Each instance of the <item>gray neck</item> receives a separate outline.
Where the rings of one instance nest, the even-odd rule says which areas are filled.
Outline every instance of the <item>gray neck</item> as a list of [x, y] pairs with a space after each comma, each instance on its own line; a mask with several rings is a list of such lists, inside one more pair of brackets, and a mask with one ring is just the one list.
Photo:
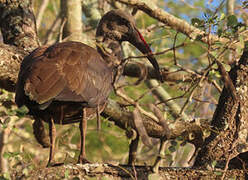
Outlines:
[[[105, 39], [101, 37], [99, 38], [98, 36], [97, 41], [97, 49], [103, 58], [105, 62], [107, 62], [110, 67], [113, 68], [113, 83], [115, 83], [120, 77], [123, 71], [123, 67], [121, 63], [121, 61], [123, 58], [123, 52], [121, 46], [121, 44], [117, 41], [115, 41], [111, 39]], [[101, 41], [98, 40], [101, 39]]]
[[[121, 44], [117, 41], [110, 39], [105, 39], [101, 37], [99, 38], [98, 36], [97, 41], [98, 45], [97, 48], [98, 52], [102, 55], [103, 58], [110, 66], [115, 67], [119, 66], [123, 58], [123, 54], [121, 46]], [[102, 40], [99, 40], [100, 39]]]

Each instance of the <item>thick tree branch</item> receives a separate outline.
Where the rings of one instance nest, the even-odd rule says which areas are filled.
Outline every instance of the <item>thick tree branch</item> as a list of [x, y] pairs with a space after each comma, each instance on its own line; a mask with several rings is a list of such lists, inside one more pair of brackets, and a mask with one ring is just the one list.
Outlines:
[[20, 63], [24, 57], [24, 56], [28, 54], [23, 50], [18, 49], [17, 47], [5, 44], [1, 44], [0, 42], [0, 88], [2, 88], [12, 92], [15, 91], [15, 83], [16, 83], [19, 70], [20, 66]]
[[2, 33], [3, 39], [5, 44], [8, 44], [13, 45], [25, 51], [30, 52], [34, 49], [39, 46], [36, 29], [35, 19], [32, 8], [32, 4], [30, 0], [13, 1], [7, 0], [1, 0], [0, 3], [0, 28]]
[[[12, 37], [13, 43], [15, 46], [1, 44], [0, 49], [1, 56], [0, 57], [0, 62], [3, 66], [0, 66], [0, 87], [6, 89], [10, 91], [14, 91], [18, 72], [20, 63], [25, 55], [33, 48], [35, 48], [38, 46], [36, 32], [34, 24], [34, 19], [24, 18], [21, 22], [21, 24], [15, 23], [11, 25], [7, 26], [8, 24], [2, 23], [1, 29], [4, 35], [5, 43], [11, 43], [10, 39], [12, 39], [8, 37]], [[133, 128], [135, 129], [132, 114], [119, 107], [116, 103], [112, 102], [108, 106], [104, 112], [105, 117], [109, 117], [113, 121], [120, 127], [124, 129]], [[172, 133], [171, 138], [174, 138], [184, 133], [186, 127], [186, 135], [191, 132], [196, 132], [196, 134], [201, 134], [200, 128], [194, 124], [187, 124], [187, 125], [183, 122], [178, 121], [176, 124], [174, 124], [171, 130]], [[149, 136], [159, 138], [163, 136], [165, 132], [159, 123], [154, 121], [148, 117], [144, 116], [144, 125], [147, 130]], [[19, 5], [14, 3], [13, 9], [8, 10], [7, 5], [7, 1], [0, 3], [1, 10], [6, 12], [8, 14], [14, 14], [15, 11], [17, 11], [22, 15], [27, 11], [20, 13], [24, 10], [23, 7], [25, 5]], [[137, 69], [140, 66], [132, 64], [125, 66], [124, 75], [139, 76], [139, 74], [133, 74], [133, 72], [139, 72]], [[30, 24], [30, 27], [27, 29], [30, 31], [29, 34], [26, 28], [20, 29], [19, 33], [14, 34], [13, 28], [19, 25], [23, 28], [22, 24]], [[178, 80], [177, 78], [184, 75], [177, 76], [172, 76], [164, 71], [164, 77], [171, 81]], [[148, 78], [154, 78], [154, 72], [148, 66]], [[30, 36], [25, 37], [25, 41], [19, 38], [27, 32]], [[15, 16], [11, 16], [10, 19], [15, 19]], [[19, 2], [25, 4], [25, 0]], [[31, 9], [27, 12], [32, 13]], [[33, 17], [31, 14], [27, 17]], [[196, 144], [200, 142], [202, 143], [200, 139]], [[30, 6], [26, 5], [29, 8], [31, 8]], [[18, 13], [16, 18], [18, 19]], [[28, 48], [22, 48], [24, 47], [30, 47]], [[133, 71], [134, 68], [137, 70]], [[187, 78], [190, 80], [190, 77]]]
[[68, 40], [78, 41], [82, 42], [83, 40], [83, 33], [82, 35], [83, 30], [82, 15], [82, 11], [81, 0], [75, 0], [71, 1], [65, 0], [61, 0], [61, 12], [63, 21], [67, 21], [66, 22], [63, 32], [63, 38], [69, 37], [68, 38]]
[[[208, 146], [199, 154], [203, 157], [210, 154], [211, 155], [199, 160], [203, 162], [215, 159], [219, 160], [223, 157], [227, 158], [236, 156], [240, 152], [246, 152], [248, 145], [243, 141], [247, 139], [246, 135], [244, 131], [239, 134], [239, 129], [248, 130], [247, 124], [245, 120], [248, 115], [247, 110], [247, 86], [244, 82], [248, 82], [244, 73], [248, 73], [246, 66], [247, 54], [244, 54], [239, 66], [234, 68], [230, 74], [233, 81], [238, 92], [238, 96], [242, 97], [240, 103], [234, 102], [225, 90], [224, 90], [214, 117], [213, 126], [217, 128], [217, 132], [221, 132], [219, 136], [216, 139], [217, 133], [213, 133], [205, 145]], [[38, 46], [37, 36], [35, 26], [35, 22], [30, 5], [30, 1], [26, 0], [18, 1], [1, 0], [0, 3], [0, 26], [5, 43], [9, 45], [0, 44], [0, 87], [12, 91], [14, 91], [15, 84], [20, 63], [24, 56]], [[136, 8], [140, 9], [162, 22], [187, 35], [191, 38], [195, 39], [197, 35], [202, 35], [202, 41], [209, 44], [220, 40], [226, 43], [226, 39], [220, 39], [214, 36], [210, 36], [210, 43], [205, 33], [159, 9], [153, 10], [144, 4], [133, 0], [117, 0], [120, 2], [131, 5]], [[169, 126], [171, 133], [171, 138], [175, 138], [182, 135], [187, 140], [191, 142], [197, 147], [202, 146], [203, 142], [202, 130], [203, 126], [199, 127], [196, 123], [186, 123], [182, 121], [177, 121]], [[128, 131], [131, 128], [135, 129], [132, 114], [128, 111], [122, 108], [116, 103], [110, 101], [103, 114], [120, 127]], [[163, 127], [157, 122], [145, 116], [142, 116], [146, 130], [149, 136], [159, 138], [165, 135]], [[127, 65], [125, 71], [125, 75], [128, 75], [128, 68], [134, 68], [135, 66]], [[148, 70], [148, 78], [153, 78], [154, 76], [152, 71]], [[229, 126], [226, 131], [225, 127], [227, 121]], [[234, 144], [239, 140], [243, 144]], [[194, 136], [193, 141], [191, 138], [193, 132]], [[133, 76], [137, 76], [140, 74], [135, 74]], [[242, 116], [238, 116], [240, 112]], [[14, 4], [9, 6], [12, 2]], [[228, 144], [227, 148], [224, 147]], [[212, 141], [214, 143], [208, 143]]]
[[235, 0], [227, 0], [226, 7], [227, 11], [227, 15], [233, 15], [234, 14]]
[[[165, 24], [169, 26], [173, 29], [184, 34], [190, 38], [191, 39], [196, 40], [194, 39], [200, 40], [205, 43], [208, 44], [213, 44], [216, 42], [220, 42], [224, 44], [225, 44], [230, 41], [229, 40], [225, 38], [219, 38], [219, 37], [212, 34], [209, 35], [209, 34], [191, 25], [185, 21], [178, 18], [165, 11], [164, 9], [156, 8], [152, 8], [143, 2], [138, 0], [117, 0], [118, 2], [131, 6], [144, 12], [150, 16]], [[230, 47], [234, 48], [240, 46], [239, 42], [235, 42], [228, 47]], [[248, 32], [244, 32], [246, 33], [244, 34], [247, 40], [248, 37]]]
[[175, 119], [181, 117], [183, 121], [188, 121], [192, 119], [193, 118], [188, 117], [185, 113], [180, 114], [181, 109], [179, 105], [173, 101], [168, 101], [166, 100], [173, 98], [160, 86], [159, 85], [158, 81], [154, 80], [149, 80], [145, 82], [150, 89], [155, 88], [153, 91], [153, 92], [156, 96], [161, 102], [165, 103], [165, 105], [169, 107], [170, 111], [170, 112]]
[[[200, 126], [194, 122], [186, 122], [179, 120], [173, 123], [170, 123], [169, 127], [170, 131], [170, 139], [174, 139], [180, 136], [185, 138], [185, 140], [190, 142], [194, 144], [196, 147], [200, 147], [203, 143], [203, 139], [202, 128], [207, 128], [203, 126], [204, 125]], [[104, 111], [101, 115], [107, 118], [111, 121], [113, 121], [116, 125], [125, 130], [130, 131], [130, 128], [135, 129], [136, 129], [133, 119], [133, 117], [132, 112], [130, 112], [122, 108], [114, 101], [110, 99], [109, 98], [109, 102]], [[161, 124], [146, 116], [142, 115], [143, 123], [148, 135], [155, 138], [160, 138], [165, 136], [167, 132], [166, 132]]]
[[[247, 141], [248, 137], [247, 131], [248, 127], [247, 121], [248, 113], [247, 108], [248, 110], [248, 78], [247, 76], [248, 70], [247, 66], [248, 62], [248, 46], [246, 46], [243, 53], [238, 66], [233, 67], [229, 73], [231, 80], [235, 87], [237, 95], [237, 100], [235, 101], [228, 89], [224, 88], [222, 92], [211, 124], [214, 130], [212, 131], [210, 136], [206, 139], [205, 144], [199, 154], [196, 166], [197, 165], [205, 165], [210, 164], [214, 161], [216, 161], [223, 166], [229, 160], [235, 157], [240, 154], [248, 151], [248, 145]], [[243, 160], [247, 163], [247, 159]]]
[[16, 82], [19, 69], [20, 63], [25, 55], [33, 50], [39, 46], [37, 34], [36, 29], [35, 20], [32, 9], [32, 5], [30, 0], [13, 1], [5, 0], [0, 0], [0, 27], [3, 38], [5, 44], [0, 44], [0, 87], [10, 91], [14, 91], [15, 82]]
[[[141, 76], [143, 70], [147, 72], [146, 79], [158, 79], [156, 73], [156, 72], [152, 66], [148, 65], [143, 65], [141, 66], [137, 63], [131, 62], [126, 64], [124, 70], [123, 75], [131, 77], [137, 77], [137, 78]], [[192, 77], [186, 73], [182, 71], [174, 72], [169, 72], [168, 70], [164, 69], [161, 73], [161, 74], [163, 77], [164, 81], [169, 82], [190, 82], [192, 81]], [[143, 69], [144, 67], [145, 69], [145, 70]]]

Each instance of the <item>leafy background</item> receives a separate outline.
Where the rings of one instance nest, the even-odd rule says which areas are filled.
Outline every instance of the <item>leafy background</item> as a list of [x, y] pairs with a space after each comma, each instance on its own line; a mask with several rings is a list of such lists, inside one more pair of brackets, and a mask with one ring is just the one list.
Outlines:
[[[220, 89], [224, 86], [215, 65], [207, 75], [207, 80], [200, 83], [194, 79], [199, 73], [200, 75], [209, 67], [209, 52], [217, 58], [221, 53], [221, 60], [227, 71], [239, 58], [242, 51], [242, 47], [232, 50], [225, 50], [225, 44], [219, 44], [210, 49], [209, 46], [199, 41], [193, 41], [183, 34], [171, 29], [155, 20], [142, 12], [138, 12], [135, 16], [137, 25], [144, 37], [152, 48], [154, 52], [159, 53], [156, 57], [159, 62], [160, 66], [165, 68], [169, 72], [174, 72], [181, 71], [186, 77], [190, 77], [189, 81], [182, 81], [182, 80], [167, 82], [161, 85], [171, 98], [174, 98], [169, 101], [181, 108], [186, 107], [181, 113], [185, 113], [190, 120], [194, 119], [199, 122], [211, 120], [220, 94]], [[49, 149], [44, 149], [35, 141], [32, 130], [32, 118], [26, 116], [27, 108], [23, 108], [17, 109], [14, 102], [14, 94], [1, 89], [0, 94], [1, 146], [1, 159], [2, 169], [5, 169], [4, 177], [8, 178], [11, 171], [23, 170], [27, 173], [32, 169], [43, 167], [47, 164]], [[242, 40], [242, 36], [239, 35], [247, 21], [247, 11], [241, 1], [235, 1], [235, 15], [228, 14], [226, 6], [226, 1], [204, 0], [156, 0], [151, 2], [146, 1], [149, 5], [159, 7], [172, 14], [194, 25], [208, 33], [216, 34], [221, 37], [226, 37], [232, 41], [237, 39]], [[126, 136], [125, 132], [106, 119], [102, 118], [102, 126], [99, 132], [96, 129], [96, 119], [90, 120], [88, 123], [86, 142], [86, 151], [87, 157], [90, 161], [95, 162], [126, 163], [128, 158], [128, 151], [130, 140]], [[55, 159], [59, 162], [71, 163], [75, 163], [79, 154], [80, 140], [78, 124], [71, 124], [69, 125], [56, 125], [57, 132], [56, 149]], [[148, 104], [154, 103], [161, 109], [168, 122], [172, 122], [177, 118], [171, 114], [172, 109], [153, 96], [146, 83], [134, 84], [138, 79], [126, 77], [120, 81], [124, 84], [129, 84], [123, 89], [126, 95], [139, 102], [145, 110], [149, 111]], [[60, 9], [60, 0], [49, 1], [39, 24], [38, 32], [41, 44], [51, 44], [57, 41], [61, 27], [58, 21], [56, 25], [56, 19], [59, 15]], [[163, 166], [189, 166], [188, 161], [192, 156], [195, 148], [189, 143], [185, 143], [181, 137], [173, 141], [167, 142], [166, 159]], [[97, 22], [95, 17], [88, 15], [86, 10], [90, 7], [97, 7], [98, 1], [94, 1], [84, 0], [84, 6], [85, 10], [82, 19], [84, 23], [84, 42], [93, 46], [94, 36]], [[158, 151], [158, 144], [150, 149], [140, 142], [138, 152], [138, 159], [137, 164], [152, 164]], [[126, 57], [140, 54], [132, 47], [125, 43], [124, 48]], [[112, 93], [110, 97], [125, 105], [131, 112], [133, 108], [121, 98]], [[38, 0], [33, 3], [35, 14], [38, 14], [44, 1]], [[113, 6], [105, 2], [104, 12], [114, 8]], [[118, 7], [130, 12], [130, 8], [118, 3]], [[142, 63], [148, 63], [145, 59], [133, 59], [131, 60]], [[182, 45], [173, 51], [172, 47], [177, 47], [175, 46]], [[50, 30], [54, 23], [54, 29]]]

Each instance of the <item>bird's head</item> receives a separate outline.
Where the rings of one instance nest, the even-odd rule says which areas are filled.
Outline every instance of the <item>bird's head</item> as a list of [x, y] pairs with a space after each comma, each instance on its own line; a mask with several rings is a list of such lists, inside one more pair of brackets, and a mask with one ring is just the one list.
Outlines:
[[116, 47], [115, 45], [116, 41], [119, 44], [124, 41], [128, 41], [129, 42], [133, 45], [140, 51], [147, 56], [148, 59], [153, 66], [157, 73], [157, 75], [162, 82], [162, 76], [161, 78], [159, 66], [156, 59], [155, 58], [152, 54], [152, 52], [149, 46], [141, 34], [136, 27], [135, 22], [132, 16], [128, 13], [124, 12], [121, 10], [111, 10], [102, 17], [98, 25], [98, 27], [96, 33], [96, 38], [102, 42], [112, 42], [108, 45], [114, 52], [115, 50], [111, 47]]

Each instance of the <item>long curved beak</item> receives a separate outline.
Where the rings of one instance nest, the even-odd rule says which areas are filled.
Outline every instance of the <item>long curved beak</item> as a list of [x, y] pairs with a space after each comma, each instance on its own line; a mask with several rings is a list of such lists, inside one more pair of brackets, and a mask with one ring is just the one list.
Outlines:
[[149, 46], [146, 42], [145, 40], [139, 31], [135, 28], [134, 32], [133, 33], [133, 38], [132, 36], [129, 40], [129, 42], [142, 52], [143, 54], [147, 55], [147, 57], [150, 62], [153, 66], [157, 73], [157, 76], [161, 82], [163, 81], [162, 78], [157, 60], [156, 59], [152, 54], [152, 52]]

